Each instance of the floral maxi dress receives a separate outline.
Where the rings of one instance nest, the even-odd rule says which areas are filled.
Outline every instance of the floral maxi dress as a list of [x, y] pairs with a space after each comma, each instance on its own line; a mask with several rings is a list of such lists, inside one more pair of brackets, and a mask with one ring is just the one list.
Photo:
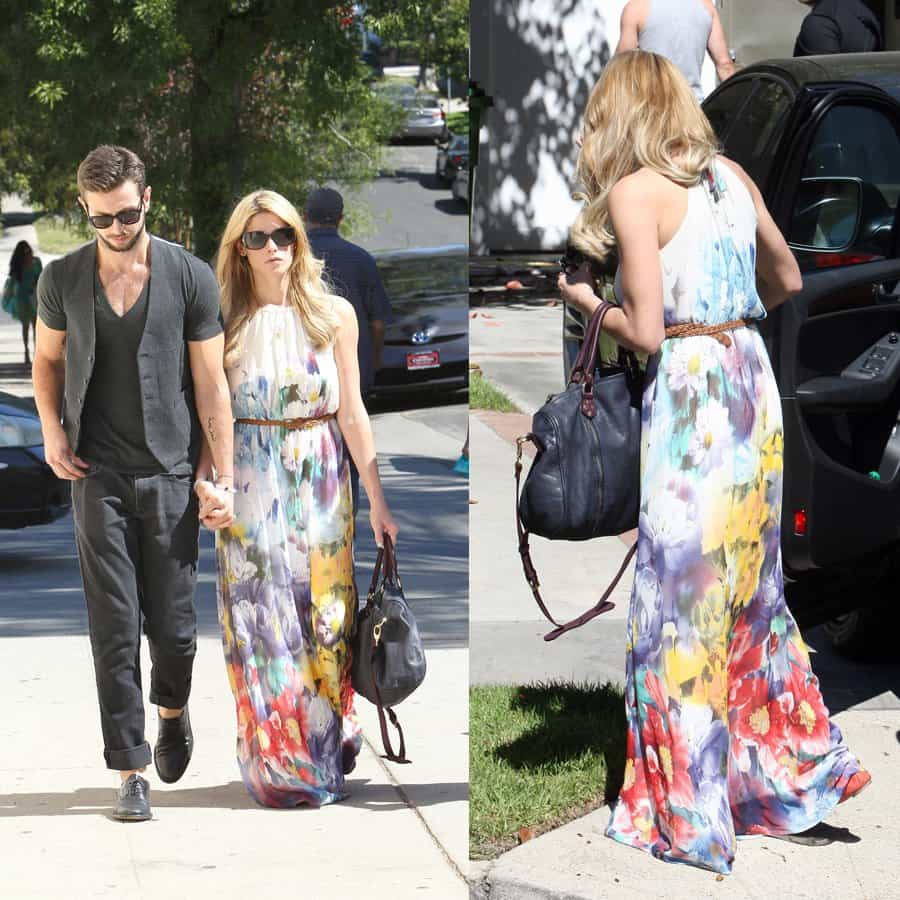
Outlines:
[[[780, 545], [783, 434], [779, 394], [762, 338], [754, 326], [729, 332], [730, 346], [709, 335], [666, 340], [650, 362], [643, 400], [641, 488], [637, 565], [627, 625], [626, 704], [628, 727], [624, 783], [607, 830], [609, 836], [668, 861], [688, 863], [727, 874], [734, 860], [736, 835], [797, 833], [817, 823], [837, 804], [859, 764], [843, 744], [839, 729], [829, 720], [803, 640], [785, 602]], [[719, 202], [703, 183], [688, 189], [688, 210], [681, 228], [661, 251], [665, 326], [688, 322], [711, 324], [766, 315], [755, 288], [755, 207], [743, 182], [725, 163], [715, 163]]]
[[[245, 787], [261, 805], [283, 807], [326, 804], [344, 797], [344, 775], [352, 769], [362, 740], [355, 716], [349, 669], [349, 637], [356, 603], [352, 551], [352, 513], [347, 454], [337, 422], [334, 417], [303, 428], [235, 423], [235, 522], [217, 533], [218, 602], [228, 676], [237, 706], [237, 757]], [[307, 338], [298, 312], [291, 306], [264, 306], [249, 319], [239, 336], [239, 353], [227, 370], [234, 418], [277, 420], [320, 417], [337, 411], [339, 401], [338, 376], [332, 348], [315, 350]]]

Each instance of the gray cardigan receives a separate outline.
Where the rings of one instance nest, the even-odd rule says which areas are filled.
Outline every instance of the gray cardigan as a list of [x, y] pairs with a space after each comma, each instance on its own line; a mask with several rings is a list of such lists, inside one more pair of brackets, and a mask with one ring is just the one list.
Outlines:
[[[137, 359], [142, 394], [134, 400], [141, 403], [147, 446], [163, 467], [169, 469], [187, 455], [194, 461], [200, 437], [186, 342], [207, 340], [222, 332], [217, 283], [209, 266], [177, 245], [151, 235], [150, 254], [151, 277], [149, 287], [147, 317]], [[38, 313], [46, 326], [66, 332], [65, 382], [62, 422], [71, 447], [77, 451], [83, 406], [93, 368], [95, 351], [94, 274], [98, 262], [95, 240], [46, 265], [37, 285]]]

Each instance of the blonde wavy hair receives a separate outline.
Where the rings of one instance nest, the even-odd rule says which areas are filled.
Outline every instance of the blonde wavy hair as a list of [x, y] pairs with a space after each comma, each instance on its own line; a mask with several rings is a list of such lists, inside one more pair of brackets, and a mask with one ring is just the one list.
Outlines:
[[577, 164], [577, 176], [582, 189], [572, 195], [585, 204], [570, 232], [570, 242], [588, 256], [602, 260], [616, 243], [609, 224], [608, 199], [610, 191], [619, 180], [645, 167], [661, 174], [679, 185], [694, 185], [718, 153], [718, 143], [712, 128], [686, 80], [674, 65], [664, 57], [647, 51], [635, 50], [616, 55], [606, 66], [590, 95], [583, 119], [583, 141]]
[[250, 219], [258, 213], [267, 212], [276, 216], [295, 230], [296, 238], [290, 270], [289, 300], [300, 313], [308, 338], [316, 349], [322, 349], [334, 342], [339, 322], [334, 300], [323, 278], [323, 262], [314, 257], [299, 213], [287, 199], [274, 191], [258, 190], [242, 198], [231, 214], [220, 242], [216, 268], [225, 325], [225, 363], [231, 362], [241, 328], [260, 306], [255, 294], [252, 271], [248, 259], [239, 252], [240, 241]]

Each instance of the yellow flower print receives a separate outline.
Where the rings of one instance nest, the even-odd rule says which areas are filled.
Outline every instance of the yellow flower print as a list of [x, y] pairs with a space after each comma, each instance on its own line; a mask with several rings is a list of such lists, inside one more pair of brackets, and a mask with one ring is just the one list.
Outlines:
[[815, 727], [816, 720], [816, 716], [815, 712], [807, 700], [802, 700], [798, 708], [799, 717], [801, 725], [806, 729], [807, 733], [811, 735]]
[[623, 785], [622, 790], [625, 791], [629, 790], [635, 784], [635, 764], [634, 760], [629, 758], [626, 762]]
[[767, 707], [763, 706], [757, 709], [750, 717], [750, 727], [753, 733], [763, 736], [767, 734], [770, 728], [770, 719]]

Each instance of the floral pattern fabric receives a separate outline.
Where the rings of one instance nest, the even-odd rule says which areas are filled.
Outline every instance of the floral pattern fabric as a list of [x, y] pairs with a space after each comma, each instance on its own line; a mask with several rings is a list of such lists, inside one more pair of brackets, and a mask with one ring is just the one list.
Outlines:
[[[258, 803], [268, 806], [324, 805], [344, 797], [344, 775], [351, 770], [362, 743], [354, 711], [349, 668], [349, 638], [356, 602], [352, 552], [353, 525], [347, 453], [335, 418], [301, 429], [235, 423], [235, 522], [217, 533], [218, 603], [228, 675], [237, 706], [237, 758], [245, 786]], [[299, 314], [291, 307], [265, 306], [249, 319], [239, 336], [239, 357], [227, 370], [234, 417], [273, 420], [319, 417], [337, 411], [339, 400], [338, 376], [332, 349], [314, 350], [306, 337]]]
[[[650, 362], [643, 402], [641, 500], [636, 571], [627, 626], [626, 701], [628, 728], [624, 783], [607, 830], [609, 836], [668, 861], [692, 864], [725, 873], [731, 871], [737, 835], [798, 833], [817, 823], [838, 803], [851, 776], [861, 769], [828, 716], [803, 640], [785, 602], [780, 545], [783, 434], [779, 394], [762, 338], [753, 327], [730, 332], [730, 347], [707, 335], [667, 340]], [[661, 251], [666, 325], [689, 321], [713, 324], [743, 317], [760, 318], [766, 314], [755, 290], [755, 211], [743, 182], [723, 164], [716, 165], [720, 202], [716, 203], [703, 184], [689, 189], [688, 213], [674, 240]]]

